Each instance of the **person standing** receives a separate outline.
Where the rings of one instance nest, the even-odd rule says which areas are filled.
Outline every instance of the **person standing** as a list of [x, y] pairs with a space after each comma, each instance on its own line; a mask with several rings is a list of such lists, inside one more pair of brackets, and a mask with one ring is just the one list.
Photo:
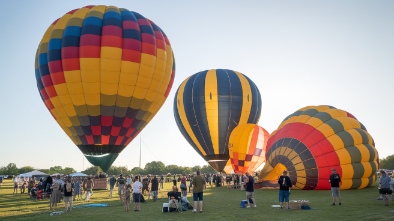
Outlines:
[[287, 209], [290, 209], [289, 203], [289, 199], [290, 191], [293, 185], [292, 184], [291, 180], [288, 176], [288, 173], [285, 169], [282, 174], [279, 178], [278, 181], [279, 186], [280, 184], [279, 195], [280, 208], [283, 209], [283, 202], [286, 202], [287, 206]]
[[187, 190], [186, 177], [184, 173], [183, 175], [180, 182], [180, 186], [181, 192], [183, 197], [186, 197], [187, 195]]
[[257, 207], [254, 197], [254, 180], [253, 176], [250, 175], [249, 172], [246, 172], [245, 175], [245, 186], [246, 196], [247, 204], [247, 208], [250, 208], [250, 202], [251, 200], [253, 205], [254, 203], [254, 207]]
[[332, 173], [330, 176], [329, 181], [331, 185], [332, 199], [332, 206], [335, 206], [336, 198], [338, 198], [338, 204], [341, 205], [341, 199], [339, 190], [341, 179], [339, 175], [337, 173], [335, 168], [332, 169]]
[[124, 210], [128, 212], [129, 211], [129, 207], [131, 199], [131, 184], [127, 184], [125, 191], [124, 204]]
[[57, 207], [58, 200], [60, 189], [59, 183], [58, 182], [54, 182], [50, 188], [52, 190], [50, 198], [50, 210], [52, 210]]
[[127, 184], [126, 185], [130, 184], [131, 187], [132, 184], [132, 179], [129, 174], [127, 177]]
[[159, 183], [157, 178], [155, 174], [151, 181], [151, 190], [153, 201], [156, 201], [158, 198], [158, 191]]
[[120, 198], [120, 201], [123, 202], [123, 199], [122, 199], [124, 192], [126, 183], [126, 179], [124, 178], [122, 174], [120, 174], [120, 176], [117, 180], [116, 185], [118, 188], [118, 194]]
[[193, 193], [194, 207], [192, 212], [195, 213], [196, 213], [197, 209], [197, 205], [199, 201], [199, 205], [200, 209], [199, 212], [202, 213], [203, 203], [203, 191], [205, 188], [206, 183], [202, 176], [201, 177], [200, 171], [197, 171], [192, 181], [193, 189]]
[[160, 180], [160, 188], [163, 189], [164, 189], [164, 177], [165, 176], [161, 175]]
[[94, 186], [94, 182], [92, 181], [91, 177], [88, 177], [88, 178], [84, 186], [84, 188], [86, 191], [85, 197], [85, 201], [89, 201], [92, 194], [93, 194], [92, 190]]
[[58, 202], [56, 203], [60, 203], [63, 197], [63, 194], [61, 193], [64, 193], [64, 188], [63, 188], [65, 183], [59, 174], [56, 177], [55, 183], [56, 181], [59, 185], [59, 192], [56, 194], [58, 194], [57, 198]]
[[133, 197], [135, 205], [135, 211], [139, 211], [141, 210], [140, 208], [141, 192], [143, 186], [141, 182], [139, 181], [139, 177], [137, 176], [135, 176], [135, 180], [133, 184]]
[[[73, 199], [72, 200], [73, 194], [73, 189], [74, 187], [71, 181], [71, 177], [67, 177], [66, 181], [64, 185], [64, 196], [65, 208], [65, 212], [73, 210], [72, 209], [72, 205]], [[68, 208], [68, 204], [70, 205]]]
[[74, 178], [73, 189], [74, 187], [74, 194], [73, 201], [75, 201], [77, 196], [78, 196], [78, 200], [80, 200], [82, 198], [81, 195], [81, 186], [80, 179], [78, 178]]
[[109, 198], [110, 197], [112, 197], [113, 192], [115, 184], [116, 184], [116, 179], [114, 174], [109, 180], [110, 190]]
[[389, 195], [391, 195], [393, 191], [392, 191], [390, 187], [391, 181], [391, 177], [387, 175], [385, 171], [383, 170], [380, 171], [381, 175], [379, 182], [379, 192], [382, 196], [384, 203], [385, 206], [388, 206], [389, 200]]
[[15, 179], [13, 180], [14, 184], [14, 189], [13, 194], [17, 194], [19, 186], [19, 177], [17, 176], [13, 178]]

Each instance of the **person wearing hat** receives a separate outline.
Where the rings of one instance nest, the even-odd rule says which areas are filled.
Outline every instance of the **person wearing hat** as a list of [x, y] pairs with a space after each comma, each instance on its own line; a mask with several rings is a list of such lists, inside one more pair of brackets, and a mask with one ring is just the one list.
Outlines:
[[339, 190], [341, 179], [339, 173], [338, 175], [335, 168], [332, 169], [332, 173], [330, 176], [329, 181], [331, 185], [332, 199], [332, 203], [331, 205], [333, 206], [337, 205], [335, 203], [335, 199], [338, 198], [338, 201], [339, 205], [343, 205], [341, 203], [341, 199]]

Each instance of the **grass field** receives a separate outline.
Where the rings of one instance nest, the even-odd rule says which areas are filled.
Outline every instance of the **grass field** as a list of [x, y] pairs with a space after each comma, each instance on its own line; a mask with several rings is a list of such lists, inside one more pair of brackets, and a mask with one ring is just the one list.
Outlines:
[[[85, 207], [75, 208], [70, 212], [65, 213], [58, 215], [50, 216], [49, 203], [47, 199], [35, 201], [30, 200], [28, 194], [13, 194], [12, 183], [10, 180], [6, 180], [0, 188], [0, 220], [46, 220], [50, 219], [57, 220], [118, 220], [122, 219], [145, 220], [285, 220], [289, 221], [306, 220], [394, 220], [394, 201], [390, 201], [390, 206], [383, 206], [383, 202], [376, 200], [378, 193], [376, 185], [370, 188], [361, 190], [351, 190], [341, 191], [343, 205], [330, 206], [331, 202], [330, 191], [309, 191], [293, 190], [289, 199], [305, 199], [310, 200], [311, 210], [290, 210], [273, 208], [270, 206], [278, 204], [278, 190], [256, 190], [255, 197], [258, 208], [252, 208], [244, 209], [239, 207], [240, 201], [245, 198], [245, 192], [240, 190], [226, 189], [226, 187], [217, 188], [213, 187], [208, 187], [204, 194], [204, 209], [203, 213], [192, 213], [191, 210], [177, 213], [162, 213], [161, 208], [163, 203], [168, 201], [165, 196], [170, 189], [172, 183], [166, 183], [163, 190], [159, 190], [159, 200], [154, 203], [151, 199], [141, 205], [141, 211], [137, 212], [133, 211], [127, 212], [123, 212], [123, 206], [117, 197], [109, 198], [109, 191], [94, 191], [92, 198], [90, 203], [106, 203], [109, 207]], [[83, 201], [74, 201], [74, 206], [89, 204]], [[56, 211], [64, 210], [64, 203], [59, 203]], [[188, 196], [189, 201], [192, 201], [191, 196]]]

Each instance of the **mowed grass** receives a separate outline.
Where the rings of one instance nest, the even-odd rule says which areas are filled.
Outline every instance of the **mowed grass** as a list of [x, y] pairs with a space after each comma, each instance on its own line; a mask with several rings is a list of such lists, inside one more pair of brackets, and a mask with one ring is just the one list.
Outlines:
[[[74, 201], [74, 206], [92, 203], [106, 203], [109, 207], [89, 207], [75, 208], [71, 211], [58, 215], [50, 216], [48, 199], [32, 201], [27, 194], [13, 194], [12, 183], [9, 179], [0, 188], [0, 220], [69, 220], [118, 220], [122, 219], [145, 220], [289, 220], [293, 221], [302, 220], [394, 220], [394, 201], [390, 201], [390, 206], [383, 206], [383, 202], [376, 199], [378, 195], [377, 185], [366, 189], [341, 191], [343, 205], [330, 206], [331, 202], [330, 191], [311, 191], [293, 190], [289, 199], [305, 199], [310, 201], [311, 210], [291, 210], [272, 208], [271, 205], [278, 205], [278, 190], [255, 190], [255, 197], [257, 204], [257, 208], [239, 208], [240, 201], [245, 198], [245, 191], [224, 188], [208, 187], [204, 194], [204, 204], [203, 213], [193, 213], [189, 210], [177, 213], [161, 213], [162, 203], [167, 202], [166, 193], [171, 189], [171, 183], [166, 183], [163, 190], [159, 190], [159, 200], [154, 202], [150, 199], [141, 205], [141, 211], [135, 212], [132, 207], [130, 212], [124, 212], [123, 205], [117, 197], [109, 198], [109, 190], [95, 191], [89, 203], [82, 201]], [[60, 202], [56, 211], [64, 210], [64, 203]], [[190, 193], [187, 198], [192, 201]]]

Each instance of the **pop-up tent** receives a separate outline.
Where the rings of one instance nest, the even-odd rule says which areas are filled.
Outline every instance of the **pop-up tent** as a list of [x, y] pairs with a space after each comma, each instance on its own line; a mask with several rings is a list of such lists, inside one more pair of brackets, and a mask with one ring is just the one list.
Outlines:
[[73, 173], [69, 174], [69, 176], [74, 177], [84, 177], [88, 176], [88, 175], [81, 172], [75, 172], [77, 173]]
[[29, 177], [33, 177], [31, 176], [38, 177], [43, 177], [49, 175], [47, 174], [46, 174], [38, 170], [35, 170], [33, 171], [27, 173], [21, 174], [20, 173], [19, 177], [25, 177], [23, 178]]

